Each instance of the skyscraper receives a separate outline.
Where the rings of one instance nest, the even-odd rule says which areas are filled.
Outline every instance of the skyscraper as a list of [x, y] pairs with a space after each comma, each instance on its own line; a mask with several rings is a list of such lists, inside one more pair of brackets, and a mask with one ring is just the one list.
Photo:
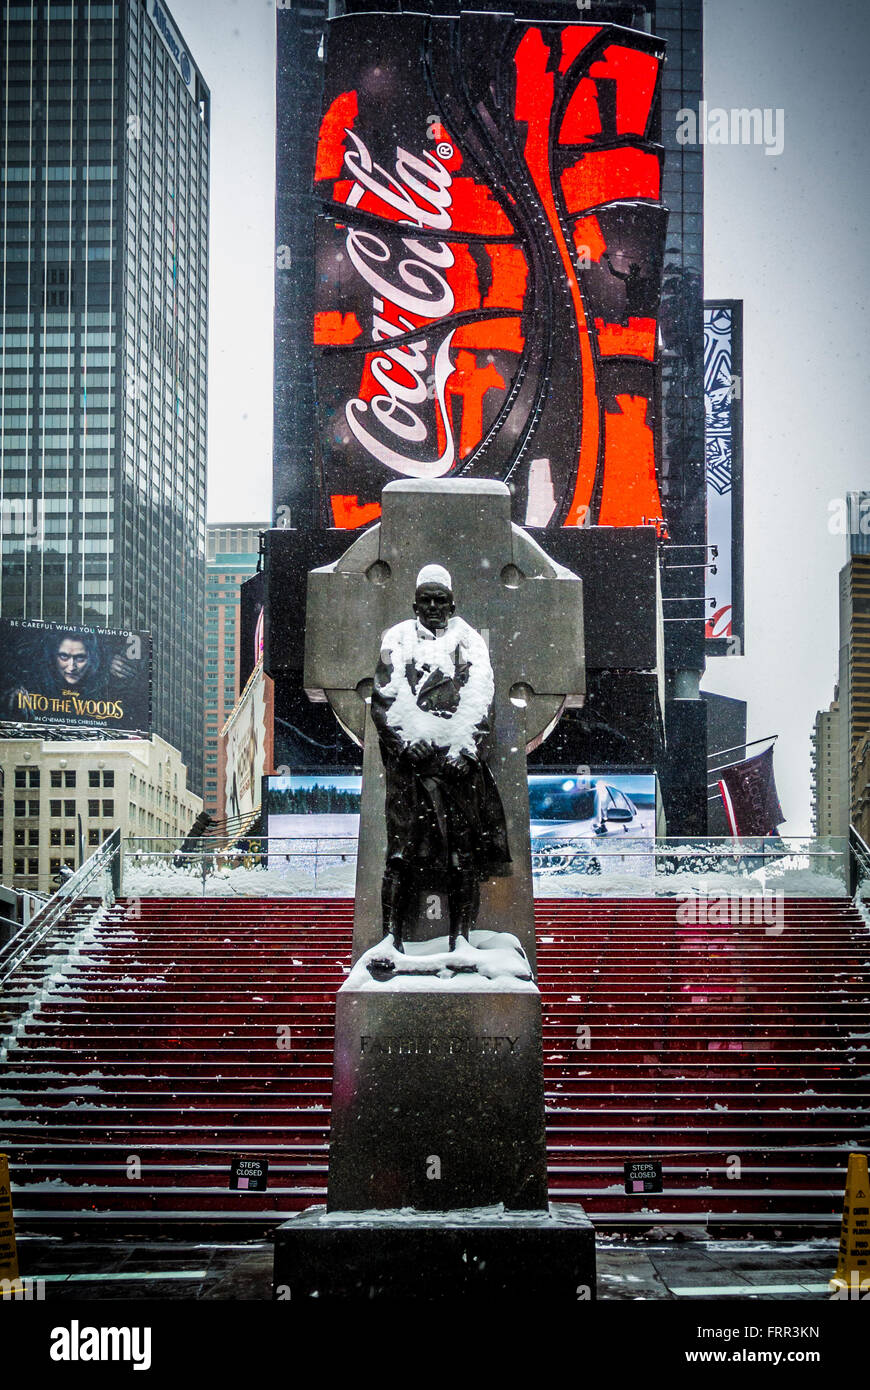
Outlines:
[[259, 532], [267, 526], [263, 525], [208, 525], [206, 538], [207, 558], [205, 630], [205, 696], [204, 809], [216, 820], [225, 816], [225, 787], [226, 745], [218, 735], [230, 714], [240, 691], [240, 585], [257, 571], [259, 552]]
[[181, 751], [196, 792], [202, 784], [202, 695], [205, 520], [209, 93], [167, 8], [156, 0], [63, 4], [37, 0], [0, 9], [0, 99], [3, 113], [0, 245], [3, 278], [0, 329], [0, 493], [3, 521], [2, 615], [150, 630], [154, 646], [154, 730]]
[[850, 823], [867, 829], [868, 779], [867, 737], [870, 733], [870, 492], [853, 492], [847, 495], [847, 561], [839, 575], [839, 699], [840, 721], [839, 736], [840, 784], [841, 788], [839, 834], [847, 835]]
[[840, 710], [836, 690], [835, 696], [828, 709], [817, 712], [811, 737], [811, 805], [813, 834], [819, 836], [828, 836], [839, 834], [840, 803], [842, 792], [840, 769]]

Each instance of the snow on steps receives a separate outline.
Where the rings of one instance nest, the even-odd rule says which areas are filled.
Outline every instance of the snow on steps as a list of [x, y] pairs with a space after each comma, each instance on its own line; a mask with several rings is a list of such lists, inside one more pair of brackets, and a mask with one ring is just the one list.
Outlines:
[[[15, 995], [25, 1006], [7, 1025], [0, 1116], [0, 1144], [11, 1154], [17, 1222], [23, 1228], [186, 1222], [271, 1227], [286, 1213], [322, 1200], [325, 1193], [335, 994], [349, 966], [353, 904], [343, 899], [141, 899], [60, 928], [19, 973]], [[846, 1154], [870, 1142], [870, 933], [845, 898], [787, 898], [783, 932], [770, 934], [763, 925], [681, 925], [673, 898], [581, 898], [537, 900], [551, 1194], [582, 1202], [598, 1225], [630, 1227], [697, 1220], [728, 1227], [831, 1225], [840, 1218]], [[269, 1156], [271, 1185], [265, 1195], [228, 1192], [229, 1157], [237, 1154]], [[624, 1159], [660, 1157], [666, 1174], [663, 1195], [626, 1196], [621, 1179]]]

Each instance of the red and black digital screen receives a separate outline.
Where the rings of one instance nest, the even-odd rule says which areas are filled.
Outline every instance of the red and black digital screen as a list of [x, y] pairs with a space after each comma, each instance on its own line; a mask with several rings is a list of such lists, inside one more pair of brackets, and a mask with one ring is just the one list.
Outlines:
[[322, 208], [317, 227], [315, 341], [321, 490], [327, 526], [353, 529], [377, 519], [381, 487], [395, 478], [490, 477], [512, 486], [515, 520], [530, 527], [663, 524], [658, 472], [659, 438], [657, 403], [658, 317], [667, 213], [661, 199], [663, 150], [655, 140], [663, 42], [649, 35], [609, 25], [538, 23], [479, 13], [451, 17], [366, 13], [331, 21], [314, 187]]

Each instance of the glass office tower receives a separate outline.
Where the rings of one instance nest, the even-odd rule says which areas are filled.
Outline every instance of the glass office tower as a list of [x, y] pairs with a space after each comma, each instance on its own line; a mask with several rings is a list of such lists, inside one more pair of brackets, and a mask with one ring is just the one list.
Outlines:
[[205, 516], [209, 93], [168, 10], [155, 0], [62, 4], [41, 0], [31, 4], [0, 4], [0, 252], [3, 284], [0, 311], [0, 496], [3, 524], [2, 615], [146, 630], [154, 634], [154, 730], [182, 752], [194, 792], [202, 786], [202, 694]]
[[216, 821], [225, 817], [226, 742], [218, 737], [239, 696], [243, 683], [240, 679], [241, 583], [256, 573], [259, 557], [259, 535], [268, 523], [249, 525], [215, 524], [207, 526], [206, 541], [205, 700], [204, 781], [203, 796], [204, 808]]

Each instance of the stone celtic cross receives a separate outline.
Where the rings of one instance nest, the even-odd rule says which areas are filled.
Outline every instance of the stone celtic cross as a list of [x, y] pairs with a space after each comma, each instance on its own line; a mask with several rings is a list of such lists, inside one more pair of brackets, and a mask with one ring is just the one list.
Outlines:
[[[367, 702], [384, 630], [411, 616], [416, 574], [424, 563], [445, 564], [453, 579], [456, 611], [487, 639], [495, 678], [495, 731], [489, 760], [505, 809], [513, 867], [511, 875], [483, 883], [476, 929], [513, 932], [535, 964], [526, 754], [550, 733], [565, 706], [582, 704], [585, 689], [581, 580], [554, 562], [526, 532], [511, 522], [509, 488], [503, 483], [486, 480], [403, 480], [387, 484], [382, 493], [382, 521], [362, 534], [336, 563], [309, 573], [306, 622], [304, 684], [310, 699], [327, 699], [341, 724], [363, 749], [363, 786], [354, 929], [354, 959], [381, 939], [380, 885], [385, 865], [384, 780], [377, 737]], [[444, 922], [436, 921], [418, 931], [418, 939], [445, 934]]]

